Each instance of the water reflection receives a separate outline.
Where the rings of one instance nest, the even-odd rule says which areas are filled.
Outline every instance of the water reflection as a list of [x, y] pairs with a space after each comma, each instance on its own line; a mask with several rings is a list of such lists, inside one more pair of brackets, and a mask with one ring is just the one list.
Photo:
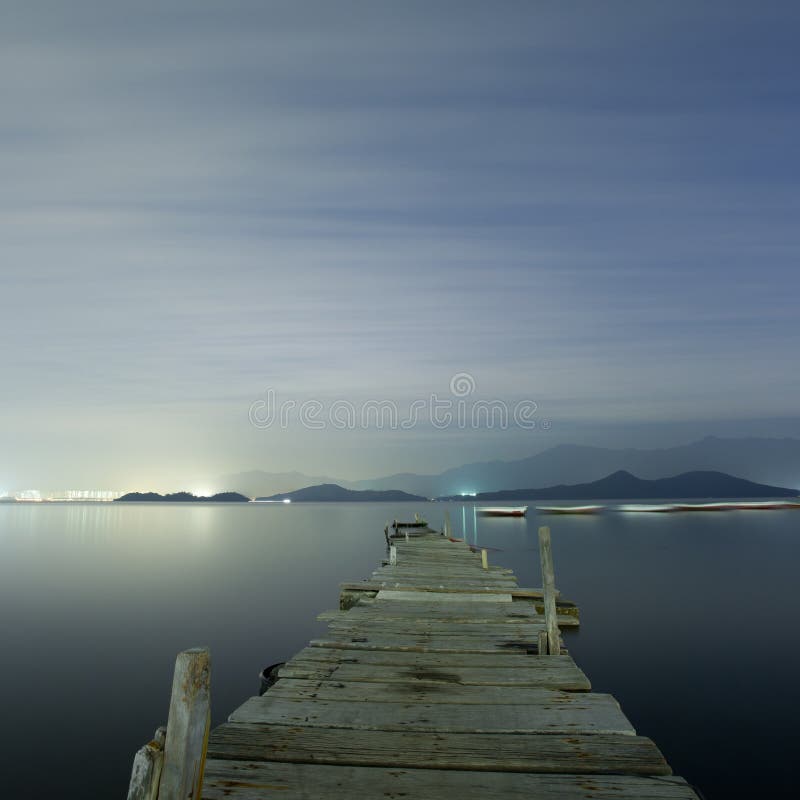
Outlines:
[[[0, 506], [0, 633], [4, 647], [0, 670], [0, 702], [5, 713], [0, 756], [8, 796], [84, 797], [83, 731], [103, 732], [93, 738], [93, 795], [124, 793], [132, 754], [165, 718], [174, 653], [190, 645], [209, 644], [213, 654], [213, 712], [217, 722], [258, 688], [258, 672], [264, 665], [285, 659], [325, 629], [315, 615], [337, 606], [339, 581], [367, 577], [386, 554], [383, 530], [387, 517], [410, 519], [417, 510], [438, 528], [447, 509], [471, 545], [489, 548], [491, 564], [513, 568], [523, 586], [540, 586], [537, 526], [551, 526], [558, 589], [580, 605], [583, 625], [578, 634], [567, 633], [568, 645], [598, 690], [613, 691], [640, 732], [655, 738], [676, 770], [700, 785], [709, 799], [791, 785], [790, 764], [777, 743], [793, 740], [800, 648], [796, 626], [785, 624], [796, 607], [795, 568], [800, 551], [797, 533], [800, 513], [789, 511], [677, 515], [539, 516], [531, 509], [527, 518], [478, 517], [473, 503], [424, 505], [316, 504], [221, 506], [106, 505]], [[750, 646], [756, 629], [774, 657]], [[49, 769], [40, 770], [40, 753], [48, 752]], [[58, 714], [53, 714], [53, 690], [58, 696]], [[735, 781], [728, 766], [737, 761]]]

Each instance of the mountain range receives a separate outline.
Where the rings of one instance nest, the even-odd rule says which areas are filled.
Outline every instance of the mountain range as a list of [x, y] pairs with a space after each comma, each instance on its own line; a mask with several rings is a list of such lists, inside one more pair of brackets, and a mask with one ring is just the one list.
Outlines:
[[178, 503], [247, 503], [250, 498], [234, 492], [225, 492], [216, 494], [212, 496], [197, 496], [191, 493], [183, 491], [164, 495], [153, 492], [130, 492], [118, 498], [113, 502], [155, 502]]
[[277, 502], [287, 500], [302, 502], [390, 502], [427, 501], [426, 497], [417, 496], [398, 490], [350, 490], [335, 484], [327, 484], [311, 486], [290, 492], [281, 493], [268, 497], [257, 497], [256, 500]]
[[397, 490], [428, 497], [454, 495], [463, 492], [483, 492], [592, 482], [621, 470], [635, 474], [644, 479], [653, 479], [694, 471], [715, 471], [736, 475], [744, 479], [766, 484], [797, 486], [800, 482], [800, 440], [788, 438], [729, 438], [708, 437], [692, 443], [668, 448], [648, 449], [625, 448], [619, 449], [567, 444], [556, 446], [521, 460], [475, 462], [434, 474], [401, 473], [372, 479], [351, 481], [329, 476], [312, 476], [297, 472], [271, 473], [258, 470], [226, 475], [220, 478], [220, 486], [251, 496], [269, 496], [317, 484], [337, 484], [348, 489]]
[[787, 497], [796, 495], [796, 490], [756, 483], [719, 472], [711, 471], [695, 471], [683, 473], [672, 477], [651, 480], [639, 478], [626, 471], [620, 470], [599, 480], [588, 483], [571, 485], [558, 485], [535, 489], [521, 489], [479, 493], [474, 499], [478, 501], [487, 500], [555, 499], [576, 500], [712, 498], [742, 498]]

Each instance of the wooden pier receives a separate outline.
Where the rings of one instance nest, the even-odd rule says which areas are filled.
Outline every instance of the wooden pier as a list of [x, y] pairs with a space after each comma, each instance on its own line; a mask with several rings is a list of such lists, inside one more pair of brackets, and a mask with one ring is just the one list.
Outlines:
[[323, 613], [329, 631], [276, 670], [276, 680], [262, 696], [250, 698], [209, 736], [206, 753], [200, 750], [186, 767], [190, 790], [133, 793], [132, 798], [235, 800], [266, 798], [301, 800], [415, 798], [479, 800], [490, 798], [694, 800], [698, 797], [685, 780], [675, 777], [653, 741], [638, 735], [612, 696], [591, 692], [590, 682], [563, 647], [558, 626], [578, 624], [577, 608], [556, 596], [547, 528], [540, 530], [543, 589], [521, 589], [511, 571], [490, 565], [484, 552], [423, 526], [408, 528], [398, 525], [387, 530], [388, 557], [366, 582], [343, 584], [339, 610]]

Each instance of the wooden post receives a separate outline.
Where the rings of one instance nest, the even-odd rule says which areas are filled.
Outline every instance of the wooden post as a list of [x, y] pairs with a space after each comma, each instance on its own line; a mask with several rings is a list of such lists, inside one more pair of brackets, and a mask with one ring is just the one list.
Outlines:
[[484, 570], [488, 570], [488, 552], [485, 548], [481, 550], [481, 557], [482, 567]]
[[452, 538], [452, 528], [449, 510], [445, 510], [444, 514], [443, 533], [446, 537]]
[[142, 747], [135, 755], [129, 787], [128, 800], [157, 800], [159, 793], [159, 785], [162, 772], [164, 756], [165, 728], [160, 727], [156, 732], [152, 741]]
[[389, 552], [389, 565], [397, 565], [397, 551], [395, 545], [390, 545]]
[[546, 630], [541, 630], [538, 634], [538, 655], [548, 655], [548, 635]]
[[408, 542], [410, 541], [409, 537], [409, 533], [407, 529], [405, 531], [405, 541]]
[[542, 526], [538, 530], [540, 555], [543, 585], [545, 620], [547, 632], [549, 654], [554, 655], [560, 654], [560, 639], [557, 621], [554, 569], [552, 553], [550, 530], [548, 526]]
[[210, 652], [208, 648], [195, 648], [179, 653], [176, 660], [171, 696], [163, 765], [158, 800], [200, 800], [206, 751], [210, 726]]

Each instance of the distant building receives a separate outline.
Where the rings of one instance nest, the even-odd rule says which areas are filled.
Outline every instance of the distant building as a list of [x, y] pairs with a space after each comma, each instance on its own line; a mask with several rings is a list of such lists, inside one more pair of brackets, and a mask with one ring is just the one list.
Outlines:
[[51, 501], [104, 502], [110, 502], [121, 496], [120, 492], [116, 491], [97, 489], [73, 490], [51, 493], [47, 499]]

